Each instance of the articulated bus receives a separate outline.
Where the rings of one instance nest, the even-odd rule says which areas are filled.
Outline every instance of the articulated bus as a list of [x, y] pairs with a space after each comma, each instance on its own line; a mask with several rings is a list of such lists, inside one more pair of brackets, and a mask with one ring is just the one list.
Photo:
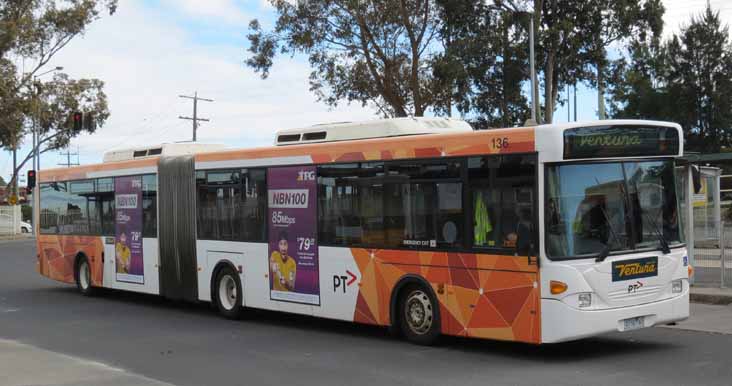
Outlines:
[[36, 194], [38, 271], [49, 278], [74, 285], [86, 296], [104, 288], [159, 295], [170, 299], [211, 303], [226, 317], [237, 318], [249, 307], [383, 326], [417, 344], [431, 344], [440, 334], [533, 343], [562, 342], [614, 331], [626, 331], [683, 320], [689, 316], [689, 263], [681, 225], [674, 169], [683, 147], [681, 127], [666, 122], [617, 120], [476, 131], [463, 121], [439, 118], [402, 118], [369, 122], [328, 124], [277, 132], [273, 147], [232, 150], [199, 144], [173, 144], [107, 153], [100, 164], [42, 171]]

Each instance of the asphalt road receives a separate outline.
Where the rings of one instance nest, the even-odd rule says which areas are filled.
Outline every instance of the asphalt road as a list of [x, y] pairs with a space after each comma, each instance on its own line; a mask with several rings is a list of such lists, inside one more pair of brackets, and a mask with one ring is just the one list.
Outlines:
[[659, 328], [647, 329], [625, 334], [613, 334], [566, 344], [542, 346], [447, 338], [438, 347], [420, 347], [389, 337], [384, 329], [305, 317], [297, 317], [271, 312], [251, 312], [244, 321], [228, 321], [217, 316], [208, 306], [169, 302], [156, 297], [105, 291], [102, 297], [86, 298], [77, 294], [74, 287], [54, 282], [40, 276], [34, 271], [34, 245], [32, 241], [0, 242], [0, 338], [14, 340], [52, 351], [100, 362], [157, 380], [178, 385], [438, 385], [657, 385], [732, 385], [732, 336]]

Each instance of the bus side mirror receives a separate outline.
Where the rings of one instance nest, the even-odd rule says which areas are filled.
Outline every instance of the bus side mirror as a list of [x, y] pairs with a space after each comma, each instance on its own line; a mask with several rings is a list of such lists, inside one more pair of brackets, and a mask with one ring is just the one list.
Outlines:
[[693, 189], [695, 194], [698, 194], [701, 190], [701, 174], [698, 166], [696, 165], [690, 165], [692, 177]]

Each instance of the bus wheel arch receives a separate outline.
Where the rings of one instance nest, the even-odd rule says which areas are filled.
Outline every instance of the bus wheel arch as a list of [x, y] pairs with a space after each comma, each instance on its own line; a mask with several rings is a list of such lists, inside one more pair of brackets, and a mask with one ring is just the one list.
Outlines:
[[78, 252], [74, 261], [74, 278], [77, 288], [82, 295], [87, 296], [91, 296], [95, 294], [96, 288], [92, 285], [91, 272], [92, 269], [88, 257], [82, 252]]
[[[389, 332], [396, 336], [402, 336], [415, 343], [427, 345], [434, 344], [441, 333], [441, 322], [439, 301], [431, 285], [423, 277], [413, 274], [409, 274], [402, 277], [393, 288], [390, 303], [390, 319]], [[402, 305], [405, 297], [417, 290], [424, 293], [431, 303], [432, 321], [433, 326], [429, 332], [420, 336], [415, 336], [407, 331], [403, 328], [404, 319], [402, 313]]]
[[[243, 312], [243, 287], [241, 278], [238, 270], [233, 263], [227, 260], [222, 260], [217, 263], [212, 273], [210, 282], [211, 298], [212, 305], [218, 310], [221, 315], [229, 319], [239, 319]], [[224, 294], [225, 298], [220, 297]]]

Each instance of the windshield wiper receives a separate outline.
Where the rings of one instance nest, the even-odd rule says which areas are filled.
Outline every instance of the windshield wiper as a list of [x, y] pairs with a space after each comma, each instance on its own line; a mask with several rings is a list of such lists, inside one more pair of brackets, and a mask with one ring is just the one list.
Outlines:
[[603, 262], [608, 256], [610, 251], [610, 247], [607, 245], [605, 245], [601, 251], [595, 256], [595, 261], [598, 262]]
[[[653, 218], [646, 213], [642, 209], [639, 204], [639, 211], [646, 221], [651, 224], [660, 244], [662, 252], [665, 254], [670, 254], [670, 247], [662, 232], [657, 223]], [[640, 196], [640, 192], [637, 184], [637, 180], [633, 180], [633, 185], [636, 191], [636, 195]], [[640, 198], [637, 199], [640, 200]]]

